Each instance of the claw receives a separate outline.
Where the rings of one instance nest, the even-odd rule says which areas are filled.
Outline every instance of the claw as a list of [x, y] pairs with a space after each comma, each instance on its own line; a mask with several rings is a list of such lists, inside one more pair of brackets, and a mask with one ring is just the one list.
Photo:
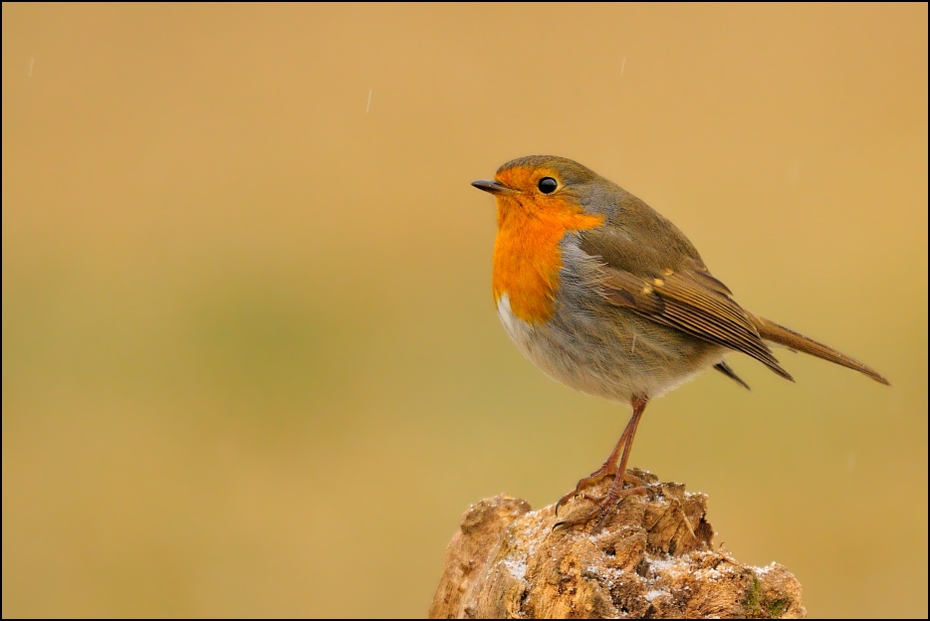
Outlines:
[[608, 463], [603, 465], [596, 471], [578, 481], [574, 490], [563, 496], [558, 500], [555, 506], [555, 515], [558, 515], [558, 511], [561, 506], [573, 497], [580, 495], [583, 488], [588, 487], [597, 483], [608, 476], [616, 476], [616, 466]]
[[553, 525], [552, 530], [565, 526], [573, 526], [591, 523], [594, 518], [598, 518], [592, 532], [598, 532], [604, 525], [611, 510], [619, 501], [628, 496], [646, 494], [646, 489], [642, 484], [632, 487], [620, 490], [614, 494], [608, 493], [598, 497], [587, 495], [581, 495], [584, 499], [593, 501], [595, 505], [591, 510], [577, 517], [560, 521]]
[[[558, 512], [560, 507], [573, 498], [579, 497], [596, 502], [600, 502], [605, 496], [594, 497], [582, 492], [583, 488], [592, 486], [607, 476], [612, 476], [616, 477], [616, 472], [608, 472], [603, 466], [590, 475], [578, 481], [574, 490], [563, 496], [556, 502], [554, 510], [555, 515], [558, 516]], [[639, 477], [628, 472], [624, 472], [623, 479], [624, 483], [631, 483], [636, 487], [643, 487], [646, 483]]]

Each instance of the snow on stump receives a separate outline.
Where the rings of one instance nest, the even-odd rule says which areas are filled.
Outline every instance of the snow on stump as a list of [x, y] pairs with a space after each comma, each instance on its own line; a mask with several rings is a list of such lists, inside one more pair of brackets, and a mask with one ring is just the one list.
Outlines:
[[[798, 580], [782, 565], [774, 563], [762, 568], [747, 566], [711, 544], [713, 530], [706, 518], [706, 494], [686, 492], [682, 484], [660, 482], [655, 475], [632, 468], [631, 473], [645, 481], [645, 494], [627, 495], [607, 517], [603, 528], [592, 534], [592, 525], [553, 527], [560, 521], [590, 511], [593, 502], [578, 496], [561, 507], [557, 518], [551, 505], [534, 512], [525, 501], [501, 495], [476, 503], [463, 515], [459, 529], [446, 550], [443, 573], [428, 614], [432, 618], [805, 618]], [[604, 494], [612, 479], [607, 478], [585, 491], [593, 495]]]

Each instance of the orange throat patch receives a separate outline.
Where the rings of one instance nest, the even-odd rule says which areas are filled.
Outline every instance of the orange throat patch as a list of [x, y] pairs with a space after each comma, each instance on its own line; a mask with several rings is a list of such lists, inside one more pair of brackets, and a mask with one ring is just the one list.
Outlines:
[[493, 257], [492, 289], [496, 305], [504, 294], [508, 296], [511, 312], [518, 318], [530, 324], [547, 322], [555, 312], [555, 300], [560, 284], [559, 272], [562, 266], [560, 243], [565, 234], [574, 231], [594, 228], [603, 224], [604, 216], [584, 214], [581, 207], [571, 204], [563, 198], [555, 197], [538, 200], [523, 196], [519, 197], [503, 195], [497, 196], [498, 228]]

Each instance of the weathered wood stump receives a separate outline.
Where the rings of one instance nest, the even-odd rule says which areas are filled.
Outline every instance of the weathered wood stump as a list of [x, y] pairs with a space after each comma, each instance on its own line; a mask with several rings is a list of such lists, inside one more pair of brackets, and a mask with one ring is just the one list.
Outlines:
[[[798, 618], [806, 616], [799, 582], [786, 568], [775, 563], [762, 568], [747, 566], [712, 545], [713, 530], [706, 518], [706, 494], [686, 492], [683, 484], [660, 482], [653, 474], [633, 469], [630, 473], [645, 480], [645, 494], [627, 495], [607, 517], [603, 528], [592, 533], [592, 525], [552, 528], [560, 521], [591, 509], [591, 501], [578, 496], [562, 506], [557, 518], [551, 505], [533, 512], [525, 501], [502, 495], [481, 501], [467, 511], [445, 554], [445, 568], [428, 615], [432, 618]], [[611, 480], [605, 479], [587, 491], [595, 496], [604, 493]]]

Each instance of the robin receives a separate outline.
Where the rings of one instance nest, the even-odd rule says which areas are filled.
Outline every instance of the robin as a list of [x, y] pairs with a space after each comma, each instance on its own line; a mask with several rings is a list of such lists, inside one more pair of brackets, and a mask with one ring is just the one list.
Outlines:
[[558, 506], [588, 485], [610, 475], [614, 477], [609, 490], [587, 514], [562, 524], [581, 524], [605, 513], [624, 495], [642, 490], [641, 483], [626, 472], [635, 432], [648, 403], [712, 367], [744, 387], [749, 388], [723, 360], [734, 349], [752, 357], [785, 379], [795, 381], [774, 356], [767, 343], [779, 344], [861, 372], [884, 385], [890, 383], [873, 369], [831, 348], [743, 309], [732, 297], [732, 292], [709, 272], [695, 247], [678, 228], [634, 195], [575, 161], [560, 157], [535, 155], [512, 160], [500, 166], [493, 180], [476, 180], [472, 186], [495, 195], [498, 227], [493, 256], [492, 292], [503, 327], [523, 354], [551, 377], [577, 390], [632, 406], [633, 413], [613, 451], [599, 469], [579, 481], [574, 491], [559, 500]]

